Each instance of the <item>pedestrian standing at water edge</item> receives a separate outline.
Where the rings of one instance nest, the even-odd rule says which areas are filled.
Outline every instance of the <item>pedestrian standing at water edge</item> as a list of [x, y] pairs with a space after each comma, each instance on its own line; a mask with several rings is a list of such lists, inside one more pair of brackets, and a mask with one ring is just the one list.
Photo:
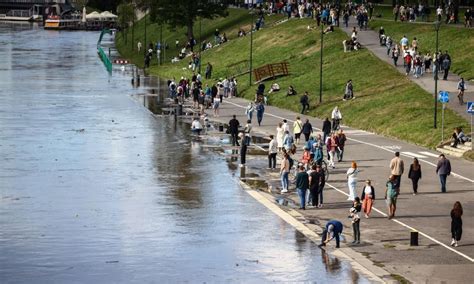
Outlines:
[[348, 169], [346, 174], [347, 178], [347, 182], [349, 190], [349, 195], [347, 200], [354, 201], [356, 196], [357, 174], [358, 176], [359, 171], [357, 167], [357, 163], [353, 161], [351, 166], [352, 167]]
[[394, 184], [396, 190], [400, 192], [401, 175], [403, 174], [404, 170], [404, 163], [402, 159], [400, 158], [400, 154], [397, 150], [397, 152], [395, 152], [395, 156], [391, 161], [390, 163], [391, 175], [393, 175], [395, 179]]
[[257, 121], [259, 126], [261, 126], [261, 123], [263, 119], [265, 108], [263, 102], [259, 102], [256, 106], [257, 116]]
[[288, 192], [289, 182], [289, 177], [290, 168], [289, 155], [286, 153], [284, 153], [283, 159], [282, 159], [280, 167], [280, 175], [281, 179], [282, 187], [281, 193], [286, 193]]
[[352, 225], [353, 229], [353, 236], [354, 240], [353, 240], [352, 244], [356, 244], [354, 243], [360, 244], [360, 216], [359, 214], [361, 210], [361, 205], [359, 197], [356, 197], [353, 202], [353, 204], [349, 211]]
[[313, 133], [313, 128], [310, 122], [309, 123], [309, 119], [306, 119], [301, 132], [304, 134], [305, 138], [305, 142], [308, 142], [309, 139], [311, 134]]
[[461, 203], [457, 200], [454, 204], [453, 208], [451, 211], [451, 231], [452, 237], [451, 246], [453, 246], [457, 247], [462, 235], [462, 221], [463, 209]]
[[312, 168], [312, 172], [310, 173], [309, 180], [310, 184], [311, 202], [312, 206], [318, 206], [318, 208], [322, 208], [323, 204], [323, 191], [325, 183], [325, 176], [319, 164], [313, 164]]
[[240, 152], [240, 158], [241, 162], [240, 163], [240, 167], [244, 167], [246, 163], [247, 146], [247, 137], [245, 133], [243, 132], [239, 133], [239, 135], [240, 139], [242, 140]]
[[444, 193], [446, 192], [446, 188], [447, 176], [449, 176], [451, 172], [451, 168], [450, 161], [446, 158], [444, 154], [440, 154], [438, 162], [437, 165], [436, 172], [439, 176], [440, 181], [441, 185], [441, 192]]
[[252, 120], [254, 110], [255, 110], [253, 102], [249, 102], [249, 103], [245, 110], [245, 114], [247, 115], [247, 119], [250, 120]]
[[301, 132], [302, 132], [303, 124], [299, 116], [297, 116], [296, 119], [293, 124], [293, 131], [295, 140], [295, 144], [297, 145], [299, 144]]
[[298, 172], [296, 176], [296, 187], [300, 200], [300, 209], [305, 210], [306, 198], [306, 193], [309, 187], [309, 177], [303, 165], [301, 165], [298, 170]]
[[385, 198], [388, 208], [388, 219], [392, 219], [395, 215], [396, 208], [397, 202], [397, 198], [399, 194], [399, 192], [395, 187], [395, 178], [392, 174], [386, 184]]
[[325, 245], [331, 241], [331, 240], [335, 238], [336, 240], [336, 248], [340, 248], [340, 234], [341, 236], [343, 230], [343, 226], [342, 223], [336, 220], [330, 220], [326, 225], [324, 230], [322, 234], [322, 238], [321, 243], [319, 247], [327, 246]]
[[200, 135], [201, 132], [203, 128], [200, 122], [199, 118], [194, 118], [193, 123], [192, 121], [191, 129], [194, 134]]
[[281, 122], [280, 121], [276, 129], [276, 137], [278, 149], [279, 152], [282, 151], [283, 147], [284, 131], [283, 127], [283, 123]]
[[268, 157], [269, 165], [269, 169], [275, 169], [276, 167], [276, 158], [278, 151], [277, 145], [277, 141], [275, 140], [273, 135], [270, 135], [270, 139], [271, 139], [269, 143]]
[[[236, 115], [233, 115], [233, 117], [229, 122], [229, 133], [231, 136], [231, 140], [232, 146], [240, 146], [238, 142], [238, 129], [240, 125], [239, 121], [236, 119]], [[217, 100], [216, 98], [215, 100]]]
[[408, 176], [412, 181], [413, 191], [413, 195], [415, 195], [417, 194], [418, 186], [418, 182], [421, 178], [422, 177], [421, 166], [417, 158], [415, 157], [413, 162], [410, 166]]
[[303, 96], [300, 98], [300, 102], [302, 106], [302, 109], [301, 114], [304, 114], [305, 110], [307, 112], [309, 112], [309, 99], [308, 92], [304, 92]]
[[365, 214], [365, 218], [369, 218], [375, 198], [375, 190], [373, 186], [371, 184], [371, 180], [366, 180], [366, 184], [363, 189], [362, 192], [361, 197], [363, 204], [362, 202], [362, 207]]

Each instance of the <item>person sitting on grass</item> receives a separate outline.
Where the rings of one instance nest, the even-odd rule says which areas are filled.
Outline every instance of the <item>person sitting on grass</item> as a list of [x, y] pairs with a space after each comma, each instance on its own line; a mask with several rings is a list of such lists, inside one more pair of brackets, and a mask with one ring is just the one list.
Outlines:
[[297, 95], [297, 93], [293, 86], [291, 84], [288, 89], [287, 96], [293, 96]]
[[275, 92], [279, 91], [280, 89], [280, 87], [278, 83], [274, 82], [271, 86], [269, 91], [268, 92], [269, 94]]

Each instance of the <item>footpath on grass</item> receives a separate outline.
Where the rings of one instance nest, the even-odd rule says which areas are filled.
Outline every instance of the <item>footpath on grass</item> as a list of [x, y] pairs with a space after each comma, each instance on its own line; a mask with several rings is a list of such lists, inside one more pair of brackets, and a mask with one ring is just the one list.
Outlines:
[[[387, 50], [386, 46], [381, 46], [379, 42], [379, 37], [377, 32], [373, 30], [358, 30], [357, 38], [364, 48], [366, 48], [380, 59], [399, 71], [400, 73], [405, 74], [405, 69], [403, 66], [403, 55], [400, 55], [398, 62], [398, 67], [394, 66], [392, 58], [387, 55]], [[442, 71], [439, 75], [440, 80], [438, 80], [438, 91], [446, 91], [450, 93], [450, 100], [448, 104], [448, 107], [458, 113], [468, 121], [470, 121], [470, 114], [468, 114], [466, 104], [460, 105], [457, 98], [457, 84], [461, 77], [451, 72], [450, 72], [447, 80], [442, 80]], [[428, 92], [434, 95], [435, 85], [435, 81], [432, 73], [425, 73], [422, 77], [416, 78], [410, 73], [407, 77], [412, 81]], [[474, 101], [474, 90], [471, 89], [467, 80], [466, 81], [467, 89], [464, 95], [464, 102]], [[352, 18], [347, 28], [341, 26], [341, 29], [351, 36], [353, 27], [357, 27], [357, 23]], [[401, 38], [392, 38], [395, 45], [398, 44]], [[385, 34], [391, 37], [390, 30], [386, 30]], [[439, 124], [441, 124], [441, 118], [439, 118]], [[454, 56], [452, 60], [456, 60]]]
[[[345, 150], [344, 161], [336, 164], [336, 168], [330, 170], [330, 176], [324, 191], [324, 208], [309, 208], [305, 211], [297, 209], [299, 204], [294, 185], [290, 185], [290, 192], [281, 196], [279, 170], [267, 170], [268, 164], [266, 155], [249, 155], [245, 169], [246, 175], [256, 179], [264, 180], [268, 188], [260, 183], [253, 184], [259, 190], [271, 193], [270, 200], [285, 204], [280, 207], [287, 211], [289, 206], [303, 216], [298, 220], [316, 232], [315, 226], [324, 226], [328, 220], [337, 219], [343, 223], [346, 242], [342, 243], [340, 251], [350, 256], [354, 256], [353, 260], [363, 265], [367, 260], [391, 274], [395, 278], [399, 275], [415, 283], [429, 281], [438, 282], [445, 281], [461, 283], [466, 281], [474, 268], [474, 164], [461, 159], [450, 158], [453, 172], [448, 178], [447, 193], [440, 193], [439, 179], [435, 172], [438, 153], [428, 149], [360, 130], [342, 126], [348, 138]], [[371, 179], [376, 191], [375, 209], [370, 219], [361, 219], [361, 245], [351, 245], [352, 237], [351, 221], [347, 217], [351, 202], [347, 201], [347, 190], [346, 172], [352, 161], [357, 162], [360, 170], [357, 192], [360, 196], [365, 179]], [[389, 163], [396, 151], [400, 151], [405, 164], [405, 172], [402, 177], [401, 192], [398, 200], [397, 217], [391, 220], [387, 219], [384, 197], [386, 180], [390, 173]], [[291, 125], [297, 115], [304, 121], [308, 117], [317, 135], [323, 125], [321, 120], [271, 106], [266, 106], [262, 126], [253, 125], [253, 134], [262, 136], [275, 135], [277, 124], [285, 118]], [[212, 110], [208, 111], [211, 120], [221, 123], [228, 123], [234, 113], [242, 125], [246, 122], [244, 111], [249, 101], [239, 98], [226, 99], [221, 105], [219, 117], [212, 117]], [[451, 240], [450, 225], [450, 211], [454, 202], [460, 200], [464, 208], [464, 235], [459, 247], [455, 248], [449, 245]], [[412, 195], [411, 182], [407, 177], [409, 166], [415, 156], [420, 160], [423, 173], [418, 195]], [[410, 232], [417, 230], [420, 234], [419, 247], [410, 247]], [[300, 159], [303, 145], [301, 142], [295, 158]], [[334, 244], [332, 242], [328, 249], [335, 252]]]

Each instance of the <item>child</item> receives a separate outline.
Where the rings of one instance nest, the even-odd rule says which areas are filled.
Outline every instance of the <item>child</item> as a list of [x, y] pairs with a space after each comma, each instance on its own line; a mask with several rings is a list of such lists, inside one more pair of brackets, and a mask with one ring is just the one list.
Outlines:
[[361, 207], [360, 198], [356, 196], [353, 202], [353, 205], [350, 210], [350, 214], [349, 218], [353, 219], [352, 220], [352, 223], [354, 239], [352, 243], [353, 244], [358, 243], [356, 244], [360, 244], [360, 219], [359, 212], [361, 211]]

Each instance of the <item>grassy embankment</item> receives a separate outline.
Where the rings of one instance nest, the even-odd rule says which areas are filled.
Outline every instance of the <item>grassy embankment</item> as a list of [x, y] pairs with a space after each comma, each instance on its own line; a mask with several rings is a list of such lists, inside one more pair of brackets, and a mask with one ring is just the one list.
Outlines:
[[[377, 19], [392, 20], [394, 20], [393, 9], [391, 1], [384, 1], [387, 2], [382, 5], [376, 5], [374, 8], [373, 16], [374, 18], [378, 16], [379, 14], [381, 17]], [[436, 11], [436, 7], [432, 6], [431, 8], [430, 6], [430, 12], [431, 10], [429, 17], [426, 18], [425, 21], [430, 22], [434, 21], [436, 17], [435, 18]], [[466, 10], [466, 8], [460, 8], [458, 16], [459, 18], [460, 24], [464, 24], [464, 14]], [[422, 21], [421, 17], [417, 17], [417, 22], [421, 22]], [[445, 20], [445, 17], [443, 17], [443, 20]], [[412, 6], [413, 4], [409, 5]]]
[[[216, 27], [222, 33], [226, 33], [227, 38], [231, 40], [237, 37], [238, 30], [242, 28], [246, 31], [250, 30], [251, 16], [248, 10], [230, 8], [228, 17], [222, 18], [218, 18], [211, 20], [207, 19], [203, 19], [201, 24], [198, 19], [193, 27], [198, 45], [195, 48], [196, 52], [198, 50], [199, 42], [200, 23], [203, 42], [204, 40], [211, 41], [214, 45], [214, 34]], [[145, 48], [144, 40], [145, 30], [145, 22], [143, 18], [135, 24], [134, 39], [134, 43], [132, 43], [132, 29], [130, 28], [125, 39], [124, 33], [119, 33], [116, 42], [118, 48], [123, 57], [130, 59], [139, 66], [143, 67], [144, 61], [143, 49]], [[162, 40], [170, 47], [164, 52], [165, 58], [164, 62], [170, 62], [173, 57], [178, 55], [179, 52], [186, 43], [188, 41], [185, 28], [176, 28], [174, 31], [164, 24], [163, 29]], [[150, 24], [149, 17], [147, 15], [147, 43], [152, 42], [154, 46], [159, 41], [161, 28], [159, 24]], [[265, 16], [265, 25], [269, 25], [282, 18], [282, 15]], [[137, 46], [138, 40], [143, 44], [142, 53], [138, 53]], [[159, 65], [155, 56], [151, 62], [151, 66]], [[174, 41], [179, 40], [179, 45], [177, 48]], [[254, 15], [254, 20], [257, 18]]]
[[[474, 29], [468, 29], [461, 27], [457, 27], [443, 24], [439, 31], [439, 50], [443, 51], [447, 50], [453, 59], [451, 72], [458, 74], [468, 80], [474, 80]], [[429, 52], [432, 54], [436, 48], [436, 32], [432, 23], [423, 24], [417, 23], [404, 23], [380, 20], [375, 19], [369, 22], [370, 28], [377, 30], [382, 26], [384, 27], [386, 34], [394, 38], [397, 42], [405, 35], [409, 38], [410, 42], [415, 36], [417, 38], [420, 51], [424, 53]]]
[[[276, 79], [283, 90], [271, 95], [269, 99], [272, 105], [296, 111], [300, 108], [299, 97], [285, 97], [286, 90], [291, 83], [301, 95], [303, 91], [309, 91], [311, 108], [310, 115], [323, 118], [329, 115], [334, 106], [338, 105], [342, 111], [345, 124], [358, 128], [397, 138], [424, 146], [433, 147], [439, 142], [441, 134], [439, 129], [432, 129], [432, 96], [393, 69], [366, 50], [344, 54], [341, 42], [346, 38], [345, 34], [338, 30], [325, 36], [324, 44], [323, 85], [323, 104], [318, 104], [319, 77], [320, 35], [319, 30], [306, 30], [310, 20], [293, 20], [275, 27], [261, 30], [254, 34], [254, 67], [285, 60], [289, 62], [291, 75]], [[210, 61], [214, 67], [213, 80], [204, 83], [214, 83], [216, 79], [226, 76], [229, 71], [228, 65], [249, 58], [249, 36], [235, 39], [220, 47], [204, 52], [204, 62]], [[191, 71], [187, 70], [187, 59], [182, 62], [151, 68], [151, 73], [167, 78], [191, 75]], [[448, 109], [445, 114], [446, 136], [456, 126], [466, 126], [468, 122]], [[240, 95], [250, 99], [254, 98], [255, 85], [248, 87], [248, 74], [238, 77]], [[343, 103], [342, 98], [345, 84], [348, 79], [353, 79], [357, 99]], [[266, 82], [267, 89], [272, 82]]]

